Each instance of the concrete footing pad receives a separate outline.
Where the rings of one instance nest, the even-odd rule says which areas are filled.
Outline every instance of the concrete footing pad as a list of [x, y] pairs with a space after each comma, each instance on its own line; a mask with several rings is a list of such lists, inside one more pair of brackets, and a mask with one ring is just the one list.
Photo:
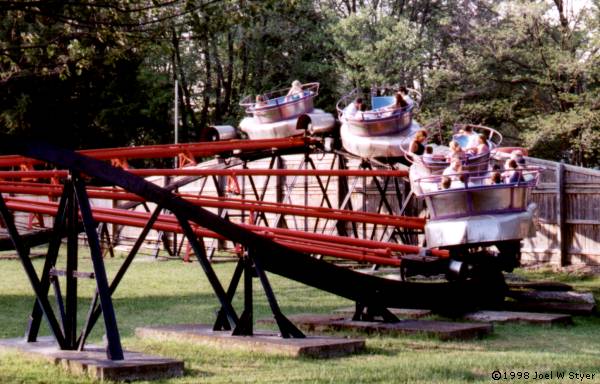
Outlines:
[[[311, 331], [355, 331], [368, 333], [391, 334], [423, 334], [445, 340], [463, 340], [467, 339], [480, 338], [489, 334], [494, 330], [492, 324], [472, 323], [453, 322], [426, 320], [402, 320], [396, 323], [391, 323], [360, 321], [353, 321], [343, 314], [330, 315], [304, 314], [288, 316], [288, 319], [301, 328]], [[270, 319], [265, 319], [258, 322], [270, 322]]]
[[305, 356], [317, 358], [324, 358], [342, 356], [365, 350], [365, 340], [320, 336], [308, 336], [304, 338], [292, 338], [286, 339], [282, 338], [272, 331], [254, 331], [254, 336], [232, 336], [230, 331], [213, 331], [211, 326], [198, 324], [175, 325], [142, 327], [136, 329], [136, 335], [141, 338], [178, 339], [190, 342], [196, 342], [223, 347], [268, 353], [281, 354], [294, 357]]
[[100, 347], [91, 345], [87, 346], [84, 351], [63, 351], [59, 349], [55, 340], [50, 337], [40, 337], [37, 342], [27, 343], [23, 338], [15, 339], [0, 339], [0, 349], [11, 351], [18, 351], [29, 357], [45, 359], [59, 365], [71, 373], [78, 375], [86, 375], [98, 380], [122, 380], [126, 381], [143, 380], [150, 380], [182, 376], [184, 369], [183, 361], [147, 355], [141, 353], [124, 351], [125, 359], [120, 361], [112, 361], [107, 358], [105, 349]]
[[595, 304], [583, 303], [572, 303], [550, 302], [520, 302], [510, 301], [503, 304], [499, 309], [511, 311], [538, 312], [551, 313], [562, 313], [574, 315], [590, 316], [594, 314], [596, 310]]
[[477, 311], [465, 315], [464, 318], [471, 321], [475, 321], [497, 323], [519, 323], [532, 324], [553, 325], [557, 324], [566, 325], [570, 325], [573, 323], [571, 315], [566, 314], [544, 313], [521, 312], [505, 311]]
[[[421, 309], [399, 308], [389, 308], [388, 310], [393, 314], [400, 318], [411, 318], [415, 319], [424, 317], [431, 316], [433, 312], [427, 309]], [[344, 308], [341, 308], [334, 311], [335, 313], [346, 314], [352, 314], [356, 311], [354, 307], [348, 307]]]

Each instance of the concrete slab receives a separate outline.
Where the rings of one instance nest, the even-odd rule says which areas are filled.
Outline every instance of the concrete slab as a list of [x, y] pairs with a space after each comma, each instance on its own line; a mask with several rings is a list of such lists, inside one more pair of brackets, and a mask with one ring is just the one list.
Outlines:
[[148, 355], [136, 352], [124, 351], [125, 360], [119, 361], [113, 361], [108, 359], [104, 348], [92, 345], [88, 345], [84, 351], [61, 351], [52, 337], [40, 337], [36, 343], [27, 343], [23, 338], [13, 339], [0, 339], [0, 349], [18, 351], [30, 357], [46, 359], [62, 367], [72, 374], [89, 376], [97, 380], [124, 380], [128, 381], [143, 380], [150, 380], [182, 376], [184, 369], [183, 361]]
[[[415, 319], [430, 316], [433, 314], [431, 310], [425, 309], [420, 309], [398, 308], [387, 308], [390, 312], [400, 318], [410, 318]], [[344, 308], [334, 310], [334, 313], [347, 314], [353, 314], [356, 308], [353, 307], [348, 307]]]
[[[403, 320], [397, 323], [370, 322], [362, 321], [353, 321], [346, 316], [340, 315], [319, 315], [302, 314], [298, 315], [291, 315], [287, 318], [301, 328], [310, 331], [355, 331], [369, 333], [390, 334], [394, 335], [399, 334], [423, 334], [445, 340], [463, 340], [476, 338], [480, 338], [491, 333], [494, 330], [492, 324], [439, 321], [427, 320]], [[263, 322], [268, 322], [273, 320], [268, 319], [264, 319]]]
[[291, 339], [285, 339], [270, 331], [255, 330], [253, 336], [232, 336], [230, 331], [213, 331], [212, 326], [199, 324], [182, 324], [176, 325], [141, 327], [136, 329], [136, 335], [141, 338], [176, 339], [193, 342], [198, 342], [215, 346], [249, 350], [267, 353], [281, 354], [294, 357], [305, 356], [317, 358], [324, 358], [342, 356], [355, 353], [365, 349], [365, 340], [322, 336], [309, 336], [305, 338]]
[[521, 312], [507, 311], [477, 311], [465, 315], [464, 318], [471, 321], [495, 323], [519, 323], [534, 324], [553, 325], [557, 324], [566, 325], [570, 325], [573, 323], [571, 315], [566, 314], [544, 313]]
[[591, 304], [595, 304], [595, 299], [592, 293], [590, 292], [564, 291], [566, 292], [558, 291], [547, 291], [537, 290], [531, 291], [510, 291], [508, 296], [516, 300], [524, 302], [530, 301], [549, 302], [583, 303]]
[[535, 282], [508, 282], [509, 289], [527, 289], [547, 291], [572, 291], [573, 287], [570, 285], [565, 283], [549, 281], [539, 281]]
[[575, 315], [583, 315], [585, 316], [594, 314], [596, 310], [596, 305], [587, 303], [548, 302], [534, 302], [536, 301], [528, 302], [506, 301], [498, 308], [492, 308], [497, 309], [511, 311], [537, 312], [552, 313], [559, 313]]

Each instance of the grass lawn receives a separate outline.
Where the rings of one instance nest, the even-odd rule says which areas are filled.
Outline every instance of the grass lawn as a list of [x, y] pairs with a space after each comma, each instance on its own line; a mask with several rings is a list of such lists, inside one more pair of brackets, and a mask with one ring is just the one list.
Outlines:
[[[484, 339], [464, 342], [445, 342], [421, 336], [392, 337], [368, 336], [366, 353], [328, 360], [301, 359], [222, 349], [190, 343], [141, 340], [134, 336], [135, 326], [184, 323], [212, 323], [218, 304], [199, 265], [176, 261], [158, 262], [139, 260], [134, 263], [114, 296], [114, 301], [123, 344], [126, 349], [185, 360], [186, 373], [184, 377], [162, 381], [170, 383], [304, 382], [335, 383], [434, 383], [491, 382], [492, 371], [528, 372], [531, 379], [513, 382], [543, 382], [532, 378], [536, 372], [560, 371], [594, 373], [596, 382], [600, 382], [600, 320], [595, 317], [574, 317], [575, 326], [497, 325], [492, 335]], [[33, 298], [28, 281], [18, 261], [1, 260], [0, 265], [0, 338], [15, 338], [23, 335]], [[89, 383], [89, 378], [72, 376], [49, 363], [28, 359], [14, 352], [0, 352], [0, 383]], [[353, 304], [348, 301], [270, 274], [271, 282], [285, 314], [326, 312]], [[520, 271], [524, 275], [567, 282], [579, 288], [593, 291], [597, 298], [600, 294], [600, 277], [575, 277], [563, 274]], [[82, 280], [79, 291], [82, 323], [92, 292], [92, 282]], [[255, 281], [255, 319], [269, 315], [267, 302]], [[222, 281], [227, 281], [233, 270], [233, 263], [215, 264], [215, 268]], [[113, 276], [123, 260], [118, 258], [106, 260], [107, 271]], [[90, 341], [98, 343], [103, 333], [100, 320]], [[79, 271], [92, 271], [90, 259], [82, 258]], [[43, 261], [39, 259], [33, 262], [40, 271]], [[235, 302], [236, 308], [241, 309], [239, 293]], [[42, 334], [48, 334], [47, 328], [43, 328]], [[576, 382], [555, 379], [556, 382]]]

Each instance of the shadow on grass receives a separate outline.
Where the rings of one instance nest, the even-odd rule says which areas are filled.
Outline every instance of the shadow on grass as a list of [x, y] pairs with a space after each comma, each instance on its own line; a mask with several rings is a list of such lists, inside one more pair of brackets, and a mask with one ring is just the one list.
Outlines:
[[[210, 293], [200, 293], [196, 294], [174, 295], [159, 296], [153, 295], [140, 297], [112, 298], [121, 337], [127, 337], [134, 336], [135, 328], [141, 326], [192, 323], [213, 324], [216, 319], [216, 314], [220, 307], [219, 303], [215, 295]], [[0, 313], [0, 337], [18, 337], [22, 336], [34, 303], [34, 296], [22, 295], [0, 295], [0, 305], [3, 309]], [[269, 305], [263, 298], [256, 298], [254, 302], [254, 319], [273, 318]], [[81, 328], [87, 315], [91, 299], [78, 298], [78, 323]], [[317, 311], [308, 304], [304, 306], [282, 306], [283, 314], [304, 313], [313, 313]], [[90, 339], [98, 339], [104, 331], [102, 317], [97, 322]], [[239, 317], [242, 313], [243, 306], [239, 293], [234, 299], [233, 304]], [[318, 312], [323, 313], [332, 312], [334, 308], [319, 307]], [[276, 329], [276, 326], [265, 326], [259, 323], [258, 328]], [[55, 307], [54, 296], [49, 296], [50, 303]], [[43, 321], [42, 331], [50, 334]]]

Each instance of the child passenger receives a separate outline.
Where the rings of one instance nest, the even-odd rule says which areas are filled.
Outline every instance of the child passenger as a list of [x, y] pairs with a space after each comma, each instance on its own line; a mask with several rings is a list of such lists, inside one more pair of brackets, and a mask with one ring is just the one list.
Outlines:
[[478, 136], [478, 142], [476, 147], [474, 147], [467, 149], [468, 154], [477, 155], [483, 154], [489, 152], [489, 147], [487, 143], [487, 139], [485, 135], [481, 134], [479, 135]]
[[521, 181], [522, 181], [522, 177], [521, 172], [518, 168], [518, 165], [515, 159], [510, 159], [506, 161], [505, 166], [505, 171], [503, 174], [506, 183], [517, 183]]
[[446, 157], [447, 161], [452, 161], [453, 158], [457, 158], [461, 159], [464, 158], [465, 154], [458, 142], [454, 140], [451, 140], [449, 144], [450, 151]]
[[441, 189], [445, 190], [450, 188], [452, 181], [449, 177], [445, 176], [442, 178], [441, 185]]
[[460, 179], [458, 174], [462, 172], [462, 167], [461, 160], [458, 158], [453, 158], [451, 161], [450, 165], [443, 171], [443, 176], [449, 176], [452, 180], [456, 180]]
[[288, 92], [287, 96], [301, 95], [303, 93], [302, 84], [300, 81], [296, 80], [294, 80], [290, 89]]
[[497, 171], [493, 171], [491, 175], [489, 180], [489, 184], [491, 185], [502, 184], [502, 175]]

